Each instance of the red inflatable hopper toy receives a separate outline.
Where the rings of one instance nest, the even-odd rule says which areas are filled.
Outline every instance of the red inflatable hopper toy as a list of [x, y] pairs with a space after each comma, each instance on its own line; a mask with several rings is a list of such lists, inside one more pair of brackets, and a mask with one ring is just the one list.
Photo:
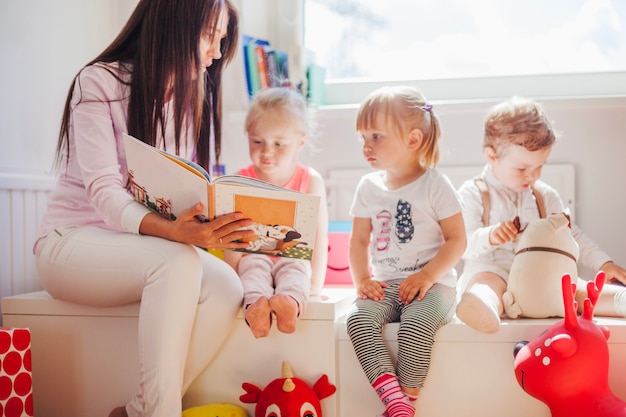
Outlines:
[[626, 417], [626, 403], [613, 394], [608, 385], [609, 359], [608, 342], [609, 328], [593, 323], [593, 312], [605, 281], [605, 274], [601, 271], [596, 276], [595, 281], [588, 282], [587, 287], [588, 298], [584, 301], [582, 316], [578, 317], [575, 298], [576, 285], [572, 284], [570, 275], [564, 275], [562, 279], [562, 289], [565, 311], [564, 319], [554, 324], [543, 333], [529, 342], [520, 342], [516, 344], [514, 366], [516, 379], [525, 392], [543, 402], [548, 406], [553, 417]]

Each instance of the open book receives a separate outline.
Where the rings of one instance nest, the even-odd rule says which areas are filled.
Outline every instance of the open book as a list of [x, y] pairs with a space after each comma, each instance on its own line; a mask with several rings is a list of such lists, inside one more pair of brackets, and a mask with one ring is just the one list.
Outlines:
[[128, 187], [134, 199], [166, 218], [174, 220], [184, 210], [199, 202], [203, 203], [205, 208], [204, 216], [209, 220], [220, 215], [237, 211], [254, 220], [255, 224], [246, 228], [256, 230], [256, 237], [248, 240], [250, 248], [240, 251], [303, 259], [311, 259], [314, 246], [320, 197], [283, 188], [260, 180], [238, 175], [227, 175], [211, 178], [204, 168], [193, 162], [157, 149], [129, 135], [123, 134], [129, 173]]

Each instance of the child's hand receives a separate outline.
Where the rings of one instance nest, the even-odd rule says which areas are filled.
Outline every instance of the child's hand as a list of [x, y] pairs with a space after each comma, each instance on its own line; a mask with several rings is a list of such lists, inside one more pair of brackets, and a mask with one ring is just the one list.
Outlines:
[[418, 301], [423, 299], [426, 293], [434, 284], [428, 276], [421, 271], [408, 276], [399, 286], [399, 300], [405, 304], [409, 304], [417, 297]]
[[612, 281], [618, 281], [617, 284], [626, 285], [626, 270], [613, 262], [609, 261], [602, 265], [601, 270], [605, 272], [606, 278], [606, 282], [610, 283]]
[[507, 222], [502, 222], [493, 228], [489, 234], [489, 240], [490, 244], [495, 245], [500, 245], [510, 241], [514, 241], [516, 238], [519, 231], [518, 226], [512, 221], [505, 221]]
[[368, 298], [377, 301], [384, 299], [385, 292], [384, 294], [383, 288], [389, 287], [387, 283], [383, 281], [379, 281], [368, 278], [359, 283], [357, 287], [357, 295], [361, 298], [366, 299]]

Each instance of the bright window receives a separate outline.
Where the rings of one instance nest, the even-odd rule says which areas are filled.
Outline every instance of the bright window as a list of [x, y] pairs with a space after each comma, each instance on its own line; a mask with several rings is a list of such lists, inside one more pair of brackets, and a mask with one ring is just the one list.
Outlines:
[[[370, 86], [375, 83], [408, 81], [437, 85], [446, 80], [472, 80], [477, 90], [476, 96], [510, 95], [507, 90], [501, 93], [484, 91], [482, 82], [491, 80], [502, 86], [524, 86], [525, 81], [540, 90], [535, 81], [545, 85], [545, 95], [606, 94], [626, 94], [626, 82], [616, 87], [615, 82], [626, 81], [626, 1], [621, 0], [373, 0], [305, 0], [304, 46], [315, 53], [317, 63], [327, 68], [328, 89], [342, 89], [346, 84]], [[563, 92], [551, 91], [561, 83], [553, 82], [555, 75], [566, 81]], [[451, 83], [462, 94], [470, 94], [462, 84]]]

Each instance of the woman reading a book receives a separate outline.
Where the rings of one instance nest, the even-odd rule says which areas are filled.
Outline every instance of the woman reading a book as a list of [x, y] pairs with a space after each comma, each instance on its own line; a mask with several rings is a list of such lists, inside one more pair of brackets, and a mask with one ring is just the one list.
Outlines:
[[139, 383], [126, 405], [112, 410], [109, 416], [181, 416], [182, 395], [214, 356], [228, 335], [242, 301], [242, 288], [238, 276], [225, 262], [199, 248], [237, 248], [246, 244], [232, 242], [248, 236], [253, 232], [237, 230], [252, 223], [238, 213], [227, 214], [209, 222], [200, 222], [196, 216], [203, 211], [201, 203], [189, 208], [173, 220], [166, 220], [135, 201], [127, 190], [128, 176], [122, 133], [127, 132], [151, 145], [193, 160], [208, 168], [211, 158], [219, 159], [221, 129], [220, 88], [223, 65], [233, 57], [238, 37], [238, 15], [228, 0], [140, 0], [129, 20], [115, 40], [96, 58], [81, 69], [71, 84], [62, 119], [57, 152], [60, 173], [55, 190], [51, 193], [40, 236], [35, 246], [41, 284], [53, 297], [75, 303], [97, 306], [114, 306], [141, 301], [138, 325]]

